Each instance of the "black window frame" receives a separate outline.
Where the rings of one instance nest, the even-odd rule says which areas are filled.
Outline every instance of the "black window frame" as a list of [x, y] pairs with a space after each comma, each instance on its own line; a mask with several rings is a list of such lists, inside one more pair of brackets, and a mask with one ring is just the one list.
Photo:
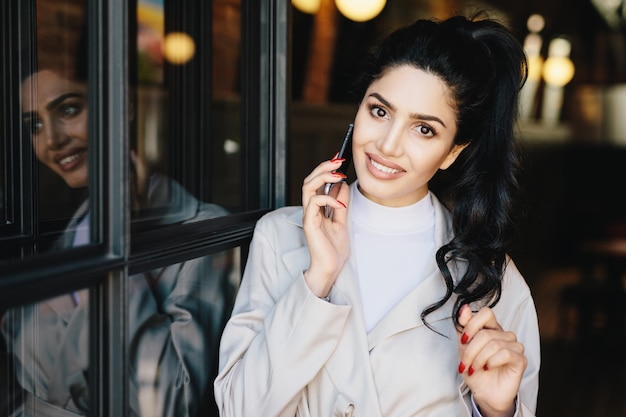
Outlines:
[[[129, 168], [126, 156], [129, 137], [128, 102], [129, 92], [129, 41], [130, 0], [88, 0], [87, 4], [89, 92], [89, 125], [90, 167], [89, 186], [92, 244], [52, 254], [35, 255], [0, 265], [0, 311], [82, 288], [90, 288], [90, 371], [94, 376], [92, 380], [92, 416], [125, 416], [127, 400], [125, 367], [110, 365], [127, 363], [125, 348], [127, 344], [125, 307], [127, 280], [130, 274], [237, 247], [242, 249], [241, 272], [247, 256], [247, 248], [256, 222], [265, 212], [285, 205], [287, 185], [286, 159], [288, 106], [288, 56], [290, 2], [278, 0], [241, 0], [242, 47], [241, 66], [242, 81], [241, 108], [243, 168], [241, 189], [244, 212], [187, 225], [174, 226], [133, 236], [132, 251], [128, 180]], [[0, 69], [3, 90], [0, 105], [9, 120], [2, 127], [6, 176], [5, 198], [8, 216], [16, 220], [0, 227], [0, 248], [35, 241], [37, 236], [36, 201], [32, 178], [24, 180], [24, 172], [34, 172], [36, 164], [31, 150], [21, 140], [18, 146], [9, 139], [23, 136], [19, 110], [19, 63], [13, 55], [29, 37], [23, 32], [34, 17], [35, 0], [4, 0], [0, 6], [3, 62], [11, 62], [9, 68]], [[195, 0], [202, 17], [210, 16], [211, 1]], [[198, 24], [199, 37], [211, 37], [209, 29]], [[210, 128], [207, 122], [201, 122], [192, 133], [197, 133]], [[121, 140], [106, 140], [113, 137]]]

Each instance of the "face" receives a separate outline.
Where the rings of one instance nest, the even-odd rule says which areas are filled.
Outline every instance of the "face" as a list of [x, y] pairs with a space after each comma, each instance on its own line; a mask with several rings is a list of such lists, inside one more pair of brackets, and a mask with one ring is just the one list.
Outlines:
[[464, 147], [453, 144], [456, 131], [456, 111], [450, 90], [444, 82], [434, 75], [404, 64], [388, 70], [368, 88], [357, 112], [353, 136], [353, 160], [361, 192], [372, 201], [386, 206], [399, 207], [415, 203], [427, 194], [429, 181], [438, 170], [449, 167]]
[[75, 188], [87, 186], [88, 182], [88, 161], [87, 152], [88, 148], [87, 127], [87, 89], [84, 84], [72, 81], [53, 71], [43, 70], [26, 79], [22, 85], [23, 111], [23, 120], [26, 126], [31, 132], [33, 145], [37, 158], [61, 177], [71, 187]]

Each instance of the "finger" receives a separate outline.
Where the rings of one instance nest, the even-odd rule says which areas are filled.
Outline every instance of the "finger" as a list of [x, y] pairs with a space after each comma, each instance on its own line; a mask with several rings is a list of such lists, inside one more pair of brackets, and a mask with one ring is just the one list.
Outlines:
[[518, 372], [523, 373], [527, 365], [527, 359], [524, 353], [524, 349], [521, 343], [508, 344], [505, 348], [497, 350], [485, 360], [477, 358], [475, 362], [477, 369], [484, 370], [482, 371], [494, 370], [500, 367], [507, 367], [518, 370]]
[[[462, 343], [465, 344], [471, 340], [481, 329], [487, 329], [502, 330], [502, 328], [498, 322], [492, 309], [487, 307], [485, 307], [480, 309], [477, 313], [473, 314], [471, 318], [463, 323], [459, 320], [460, 324], [464, 326], [463, 333], [461, 336]], [[464, 315], [465, 318], [467, 315], [465, 311], [461, 311]]]
[[[334, 187], [340, 188], [335, 200], [336, 204], [332, 205], [334, 212], [332, 218], [333, 222], [344, 224], [348, 223], [347, 222], [347, 215], [348, 211], [347, 209], [349, 202], [349, 185], [344, 181]], [[339, 207], [336, 207], [338, 203]]]
[[333, 171], [341, 166], [341, 159], [336, 162], [327, 161], [321, 164], [312, 171], [305, 179], [302, 186], [302, 205], [306, 207], [309, 203], [308, 200], [313, 196], [319, 194], [323, 194], [323, 188], [326, 183], [336, 183], [343, 180], [347, 177], [339, 172]]
[[[461, 355], [461, 359], [466, 365], [471, 366], [474, 370], [483, 369], [488, 363], [490, 358], [497, 354], [501, 350], [509, 350], [523, 355], [523, 345], [517, 341], [515, 334], [511, 332], [504, 332], [492, 330], [481, 330], [466, 346]], [[491, 367], [499, 366], [492, 362]]]
[[473, 314], [470, 307], [466, 304], [460, 308], [459, 312], [459, 316], [458, 320], [460, 325], [463, 327], [465, 327], [468, 321], [472, 318]]
[[332, 159], [321, 163], [313, 169], [309, 175], [304, 179], [303, 183], [309, 183], [321, 174], [331, 172], [339, 168], [344, 160], [346, 159], [341, 158], [337, 159]]

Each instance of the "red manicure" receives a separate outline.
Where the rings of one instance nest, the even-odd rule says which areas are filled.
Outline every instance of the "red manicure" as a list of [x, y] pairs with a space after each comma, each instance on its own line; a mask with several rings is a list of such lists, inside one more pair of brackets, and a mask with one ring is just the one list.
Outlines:
[[489, 369], [487, 364], [485, 364], [483, 368], [484, 371], [488, 371]]
[[336, 200], [339, 204], [345, 208], [347, 208], [347, 207], [344, 203], [339, 200]]
[[466, 344], [468, 342], [469, 338], [469, 336], [465, 333], [463, 333], [461, 338], [461, 342], [462, 344]]
[[459, 374], [462, 374], [464, 372], [465, 368], [465, 364], [461, 361], [459, 364], [458, 369]]
[[472, 366], [470, 366], [468, 370], [468, 376], [472, 376], [472, 375], [474, 372], [474, 370]]
[[345, 158], [334, 158], [329, 162], [333, 163], [340, 162], [344, 162], [345, 160]]
[[342, 178], [344, 179], [348, 177], [344, 174], [338, 171], [333, 171], [331, 174], [336, 177]]

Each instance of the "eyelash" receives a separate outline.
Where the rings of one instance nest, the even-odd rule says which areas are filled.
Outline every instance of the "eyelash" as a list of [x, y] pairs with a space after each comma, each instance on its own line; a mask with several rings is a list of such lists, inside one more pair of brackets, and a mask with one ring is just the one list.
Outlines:
[[[369, 103], [368, 106], [371, 115], [376, 118], [381, 118], [385, 117], [388, 113], [380, 104], [376, 103]], [[417, 127], [417, 132], [422, 135], [426, 136], [433, 137], [437, 135], [437, 130], [427, 123], [421, 122]], [[385, 116], [381, 116], [373, 113], [376, 110], [382, 110], [385, 114]], [[424, 128], [428, 129], [429, 133], [424, 133], [420, 130]]]

